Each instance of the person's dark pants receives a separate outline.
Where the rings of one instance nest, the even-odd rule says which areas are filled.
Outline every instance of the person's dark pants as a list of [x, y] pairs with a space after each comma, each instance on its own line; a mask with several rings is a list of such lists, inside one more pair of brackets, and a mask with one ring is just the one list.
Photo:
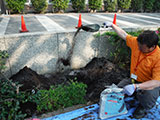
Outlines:
[[[157, 87], [157, 88], [150, 90], [141, 90], [135, 91], [134, 95], [135, 95], [136, 98], [145, 109], [149, 109], [153, 108], [156, 103], [157, 99], [159, 96], [160, 87]], [[127, 85], [129, 84], [133, 84], [131, 80], [132, 79], [125, 79], [121, 81], [117, 86], [121, 88], [122, 88]], [[137, 83], [139, 82], [134, 82]]]

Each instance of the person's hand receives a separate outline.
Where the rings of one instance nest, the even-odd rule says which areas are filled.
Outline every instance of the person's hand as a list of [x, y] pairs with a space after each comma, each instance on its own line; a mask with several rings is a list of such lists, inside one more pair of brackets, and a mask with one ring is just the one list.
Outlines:
[[103, 24], [104, 28], [111, 27], [112, 27], [112, 24], [114, 23], [108, 22], [104, 22]]
[[126, 95], [130, 96], [135, 92], [136, 88], [135, 84], [128, 84], [130, 85], [126, 85], [123, 90], [125, 94], [128, 94]]

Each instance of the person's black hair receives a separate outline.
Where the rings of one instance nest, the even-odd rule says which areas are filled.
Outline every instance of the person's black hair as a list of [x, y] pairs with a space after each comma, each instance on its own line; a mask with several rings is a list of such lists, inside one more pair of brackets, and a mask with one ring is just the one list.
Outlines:
[[144, 44], [147, 45], [148, 48], [150, 48], [154, 46], [155, 44], [155, 46], [158, 45], [159, 38], [155, 31], [147, 30], [145, 31], [139, 35], [137, 39], [140, 44]]

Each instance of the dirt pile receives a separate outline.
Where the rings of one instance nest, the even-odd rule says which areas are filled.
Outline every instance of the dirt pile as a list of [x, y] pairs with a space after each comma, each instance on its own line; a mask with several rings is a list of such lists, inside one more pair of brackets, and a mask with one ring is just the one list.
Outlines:
[[87, 89], [87, 95], [86, 99], [93, 102], [99, 100], [100, 94], [105, 88], [105, 86], [108, 86], [113, 84], [118, 84], [122, 79], [130, 77], [129, 76], [129, 72], [128, 70], [124, 70], [120, 69], [115, 65], [113, 64], [108, 60], [104, 58], [93, 58], [91, 62], [90, 62], [83, 68], [79, 70], [77, 70], [71, 71], [68, 77], [71, 78], [77, 77], [77, 81], [82, 82], [86, 84], [87, 84], [88, 88]]
[[42, 75], [37, 74], [37, 73], [26, 66], [17, 73], [10, 78], [13, 82], [18, 82], [18, 83], [23, 85], [20, 89], [20, 90], [25, 91], [31, 91], [33, 89], [49, 89], [50, 83], [55, 84], [47, 78]]
[[23, 85], [20, 89], [24, 91], [30, 91], [34, 89], [50, 89], [48, 88], [52, 85], [55, 85], [63, 83], [64, 85], [68, 81], [72, 79], [75, 80], [75, 77], [77, 81], [85, 83], [88, 87], [87, 90], [87, 94], [86, 99], [89, 101], [94, 101], [98, 99], [99, 99], [100, 92], [106, 88], [104, 87], [112, 84], [112, 83], [116, 84], [123, 79], [128, 77], [129, 75], [129, 71], [122, 70], [116, 67], [117, 66], [111, 63], [111, 62], [104, 58], [93, 58], [85, 67], [77, 70], [70, 70], [66, 72], [62, 73], [58, 73], [44, 76], [43, 75], [39, 75], [34, 71], [27, 67], [25, 67], [18, 72], [18, 73], [14, 75], [9, 79], [12, 79], [13, 82], [18, 82]]
[[[77, 70], [69, 70], [63, 73], [59, 73], [42, 75], [37, 74], [36, 72], [27, 67], [25, 67], [22, 69], [16, 74], [11, 77], [12, 81], [15, 82], [22, 84], [22, 87], [20, 87], [20, 90], [30, 92], [33, 90], [42, 89], [49, 89], [51, 85], [66, 84], [72, 79], [73, 80], [87, 84], [87, 93], [86, 97], [85, 97], [88, 102], [90, 101], [93, 103], [98, 102], [100, 97], [100, 93], [106, 88], [104, 87], [110, 85], [114, 84], [118, 84], [121, 80], [128, 77], [129, 75], [129, 71], [123, 70], [122, 70], [118, 68], [108, 60], [104, 58], [93, 58], [85, 67]], [[27, 113], [28, 117], [32, 116], [37, 113], [36, 112], [36, 106], [34, 103], [28, 102], [24, 104], [21, 104], [22, 111], [23, 113]]]

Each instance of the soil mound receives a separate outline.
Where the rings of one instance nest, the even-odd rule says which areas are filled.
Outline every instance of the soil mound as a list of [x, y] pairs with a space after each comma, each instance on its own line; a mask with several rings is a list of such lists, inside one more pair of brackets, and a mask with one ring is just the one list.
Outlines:
[[77, 77], [77, 81], [82, 82], [86, 84], [87, 84], [88, 88], [87, 89], [87, 100], [93, 101], [98, 100], [99, 100], [100, 94], [105, 88], [105, 87], [113, 84], [118, 84], [122, 79], [130, 77], [129, 76], [129, 72], [128, 70], [124, 70], [119, 68], [114, 64], [113, 64], [108, 60], [104, 58], [93, 58], [91, 62], [90, 62], [83, 68], [79, 70], [75, 70], [70, 72], [69, 77], [73, 77], [71, 78]]
[[[17, 82], [23, 85], [19, 89], [23, 91], [27, 91], [31, 92], [34, 88], [34, 90], [41, 89], [49, 89], [51, 85], [66, 84], [68, 83], [68, 81], [72, 80], [85, 83], [86, 85], [87, 83], [87, 92], [86, 99], [87, 101], [91, 101], [93, 103], [98, 102], [100, 97], [100, 93], [105, 89], [105, 86], [108, 86], [114, 84], [112, 83], [117, 84], [123, 79], [129, 77], [129, 71], [120, 69], [115, 65], [113, 64], [108, 60], [104, 58], [93, 58], [85, 67], [77, 70], [68, 70], [67, 72], [61, 73], [52, 74], [42, 75], [37, 74], [36, 72], [27, 67], [25, 67], [18, 72], [18, 73], [14, 75], [9, 79], [12, 79], [13, 82]], [[22, 104], [21, 107], [23, 108], [23, 112], [28, 114], [29, 115], [33, 115], [36, 111], [36, 105], [35, 105], [31, 103], [26, 103], [28, 104]], [[34, 109], [33, 107], [34, 105]]]
[[37, 74], [36, 72], [26, 66], [17, 73], [10, 78], [13, 82], [18, 82], [18, 83], [23, 85], [21, 88], [20, 86], [20, 90], [25, 91], [30, 91], [34, 89], [49, 89], [50, 83], [55, 84], [47, 78], [42, 75]]
[[66, 72], [47, 75], [40, 75], [38, 74], [34, 71], [27, 67], [25, 67], [22, 69], [17, 73], [10, 78], [13, 82], [17, 82], [23, 85], [20, 89], [21, 90], [26, 91], [30, 91], [34, 89], [49, 89], [51, 85], [66, 84], [70, 79], [79, 81], [77, 82], [82, 82], [86, 84], [87, 84], [88, 88], [87, 89], [87, 94], [86, 99], [91, 101], [99, 98], [100, 92], [106, 88], [104, 87], [113, 84], [117, 84], [123, 79], [129, 77], [129, 71], [120, 69], [114, 64], [113, 64], [108, 60], [105, 58], [93, 58], [85, 67], [77, 70], [70, 70]]

